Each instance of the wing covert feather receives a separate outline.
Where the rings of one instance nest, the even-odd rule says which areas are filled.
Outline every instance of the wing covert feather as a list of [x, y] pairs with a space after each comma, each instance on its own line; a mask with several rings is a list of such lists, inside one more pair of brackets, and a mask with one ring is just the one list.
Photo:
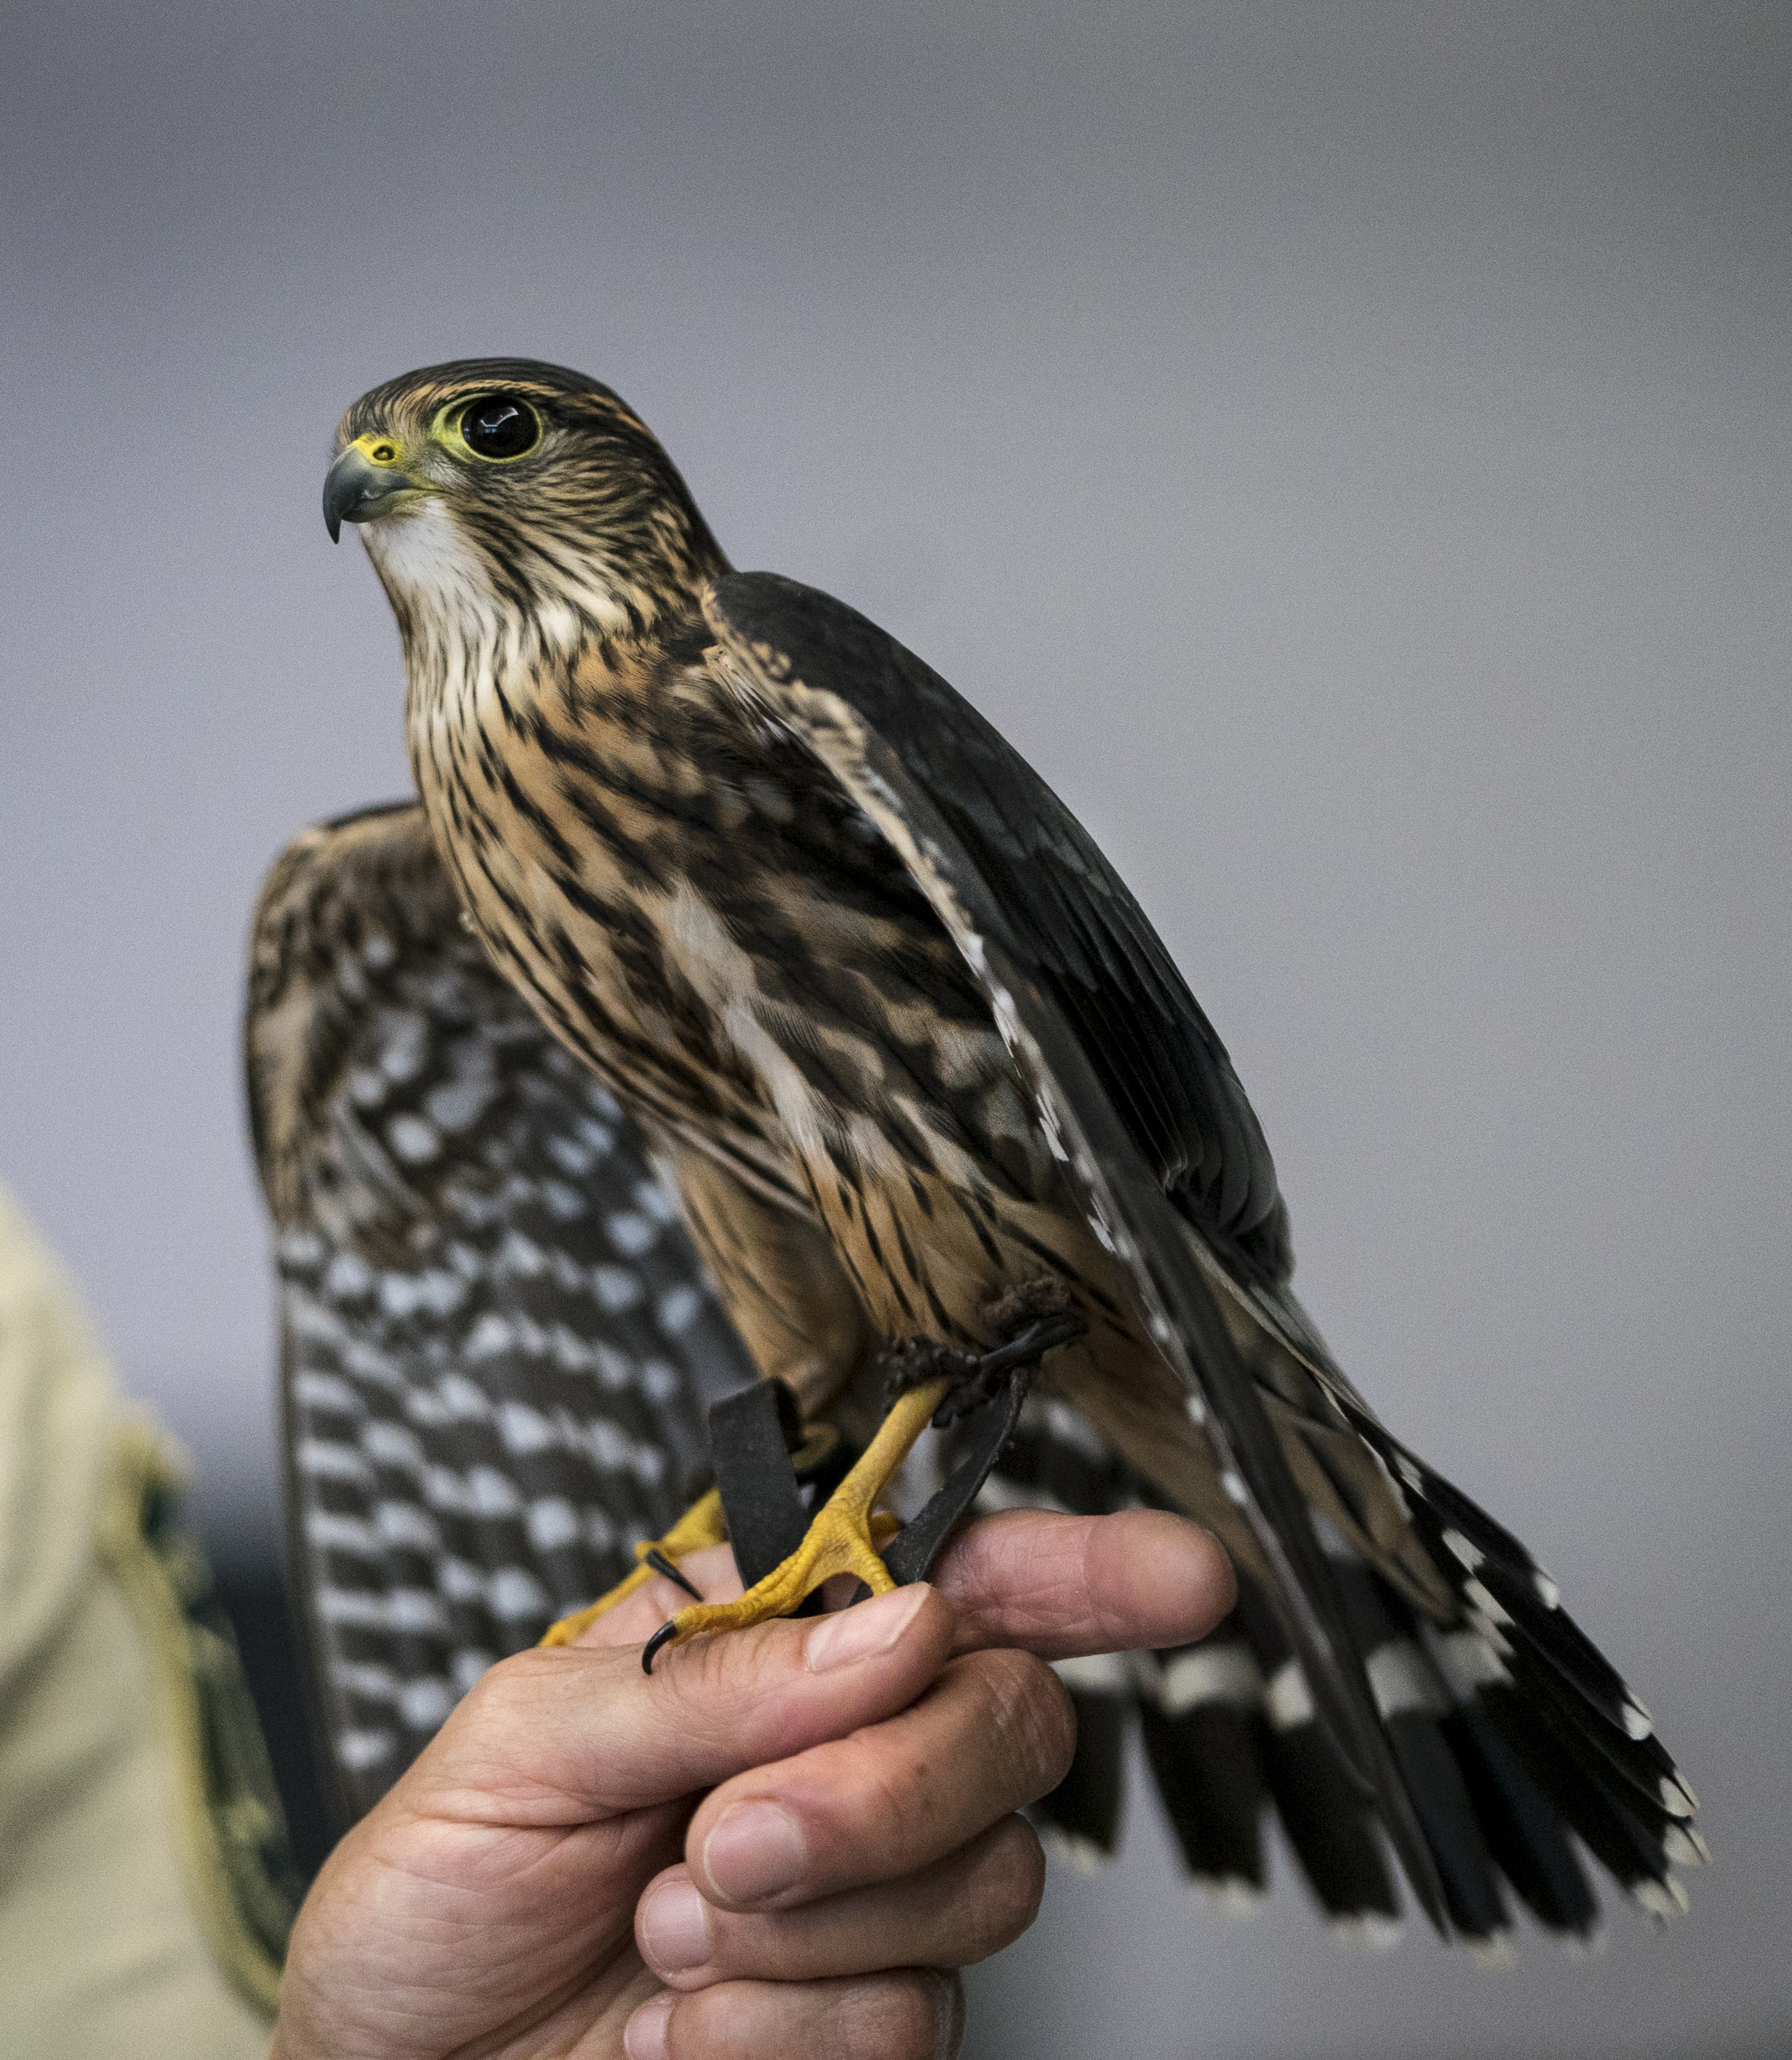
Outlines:
[[715, 582], [716, 607], [731, 619], [800, 632], [810, 664], [851, 697], [922, 789], [977, 868], [1004, 920], [1004, 942], [1068, 1018], [1112, 1104], [1151, 1172], [1210, 1237], [1236, 1251], [1252, 1272], [1285, 1280], [1291, 1266], [1273, 1162], [1260, 1126], [1221, 1041], [1148, 919], [1089, 832], [1015, 749], [948, 683], [864, 618], [831, 598], [772, 574], [744, 574]]

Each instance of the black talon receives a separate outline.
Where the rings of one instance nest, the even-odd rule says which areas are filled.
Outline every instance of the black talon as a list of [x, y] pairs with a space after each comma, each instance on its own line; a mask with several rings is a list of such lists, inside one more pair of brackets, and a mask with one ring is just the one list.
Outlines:
[[651, 1675], [654, 1659], [661, 1651], [677, 1635], [676, 1618], [665, 1622], [647, 1643], [643, 1651], [642, 1664], [644, 1673]]
[[699, 1603], [705, 1600], [701, 1592], [657, 1545], [642, 1555], [643, 1562], [657, 1573], [671, 1581]]

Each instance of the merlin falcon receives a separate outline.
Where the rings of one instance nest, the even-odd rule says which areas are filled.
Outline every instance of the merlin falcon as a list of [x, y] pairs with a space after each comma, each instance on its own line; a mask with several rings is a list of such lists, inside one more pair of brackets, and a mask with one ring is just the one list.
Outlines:
[[401, 629], [415, 800], [306, 832], [263, 888], [252, 946], [247, 1053], [257, 1154], [279, 1237], [293, 1517], [336, 1763], [353, 1808], [386, 1786], [484, 1664], [629, 1586], [629, 1546], [662, 1556], [724, 1535], [713, 1490], [682, 1515], [706, 1402], [760, 1375], [788, 1384], [804, 1427], [836, 1426], [862, 1457], [815, 1507], [803, 1546], [736, 1603], [680, 1609], [661, 1643], [792, 1611], [839, 1573], [886, 1588], [891, 1478], [928, 1420], [951, 1415], [956, 1367], [1002, 1363], [1028, 1300], [1063, 1311], [984, 1499], [1178, 1510], [1216, 1533], [1238, 1570], [1235, 1611], [1198, 1645], [1067, 1671], [1083, 1727], [1077, 1767], [1044, 1812], [1074, 1840], [1111, 1846], [1124, 1727], [1134, 1719], [1191, 1875], [1234, 1906], [1264, 1891], [1267, 1808], [1332, 1921], [1375, 1940], [1399, 1909], [1388, 1850], [1440, 1932], [1500, 1952], [1517, 1902], [1572, 1942], [1597, 1926], [1588, 1854], [1658, 1918], [1685, 1906], [1671, 1865], [1703, 1860], [1691, 1796], [1638, 1700], [1572, 1621], [1526, 1548], [1392, 1436], [1335, 1363], [1293, 1293], [1288, 1223], [1267, 1145], [1225, 1050], [1147, 919], [1087, 832], [1016, 751], [940, 677], [850, 607], [777, 575], [733, 572], [666, 453], [615, 393], [576, 372], [523, 360], [433, 366], [375, 388], [344, 416], [323, 494], [329, 529], [357, 525]]

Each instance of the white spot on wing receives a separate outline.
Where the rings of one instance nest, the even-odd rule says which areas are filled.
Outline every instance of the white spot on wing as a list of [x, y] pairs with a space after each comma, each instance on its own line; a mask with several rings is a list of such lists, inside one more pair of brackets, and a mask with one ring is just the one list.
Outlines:
[[326, 1293], [337, 1299], [353, 1299], [369, 1291], [373, 1283], [373, 1270], [357, 1255], [341, 1252], [332, 1260], [325, 1275], [323, 1284]]
[[373, 1521], [381, 1543], [389, 1547], [412, 1548], [427, 1554], [439, 1551], [441, 1542], [440, 1527], [425, 1509], [412, 1503], [384, 1499], [374, 1506]]
[[436, 1127], [425, 1118], [409, 1112], [396, 1116], [387, 1126], [387, 1137], [397, 1156], [408, 1164], [422, 1164], [437, 1156], [441, 1150], [441, 1137]]
[[293, 1452], [294, 1465], [301, 1473], [312, 1479], [363, 1481], [369, 1477], [370, 1467], [360, 1453], [336, 1443], [313, 1438], [300, 1440]]
[[505, 1567], [497, 1570], [491, 1576], [489, 1586], [490, 1604], [494, 1614], [502, 1620], [511, 1621], [551, 1614], [551, 1601], [539, 1581], [525, 1568]]
[[593, 1288], [601, 1306], [613, 1313], [632, 1307], [642, 1299], [643, 1290], [638, 1276], [622, 1267], [613, 1265], [599, 1265], [592, 1269]]
[[1299, 1661], [1289, 1659], [1279, 1668], [1268, 1683], [1266, 1698], [1271, 1722], [1278, 1731], [1287, 1731], [1313, 1721], [1317, 1711]]
[[365, 1559], [377, 1558], [381, 1551], [381, 1542], [370, 1526], [361, 1519], [313, 1508], [304, 1513], [303, 1528], [307, 1541], [317, 1549], [337, 1551]]
[[1122, 1656], [1115, 1653], [1064, 1659], [1053, 1663], [1053, 1668], [1067, 1687], [1074, 1691], [1090, 1695], [1123, 1695], [1131, 1692], [1131, 1677]]
[[388, 1084], [384, 1076], [375, 1069], [360, 1068], [351, 1071], [348, 1080], [348, 1090], [351, 1100], [357, 1108], [366, 1110], [377, 1107], [384, 1100], [388, 1090]]
[[392, 1082], [404, 1083], [415, 1078], [422, 1069], [427, 1052], [427, 1024], [420, 1015], [407, 1014], [393, 1018], [390, 1034], [379, 1056], [379, 1068]]
[[615, 1214], [606, 1219], [605, 1228], [612, 1246], [625, 1258], [637, 1258], [652, 1247], [659, 1235], [658, 1226], [645, 1216], [630, 1211]]
[[1670, 1874], [1659, 1880], [1645, 1879], [1633, 1886], [1632, 1893], [1638, 1904], [1659, 1922], [1666, 1923], [1684, 1914], [1690, 1905], [1685, 1888]]
[[464, 1695], [495, 1662], [495, 1655], [477, 1649], [462, 1649], [454, 1653], [451, 1664], [451, 1674], [458, 1692]]
[[423, 1459], [421, 1446], [415, 1431], [405, 1426], [375, 1419], [364, 1423], [361, 1435], [361, 1449], [377, 1464], [411, 1469], [420, 1467]]
[[503, 1403], [497, 1414], [499, 1433], [508, 1451], [520, 1455], [530, 1454], [552, 1447], [557, 1441], [553, 1426], [537, 1411], [520, 1402], [511, 1400]]
[[1441, 1715], [1447, 1705], [1436, 1677], [1416, 1646], [1404, 1639], [1388, 1642], [1367, 1655], [1366, 1670], [1379, 1712], [1384, 1720], [1404, 1714]]
[[1229, 1643], [1178, 1652], [1163, 1663], [1157, 1701], [1164, 1715], [1175, 1717], [1206, 1703], [1217, 1703], [1242, 1708], [1255, 1708], [1263, 1702], [1265, 1691], [1261, 1671], [1254, 1656], [1241, 1644]]
[[425, 1098], [424, 1106], [429, 1117], [442, 1129], [453, 1134], [464, 1131], [475, 1123], [492, 1100], [494, 1090], [488, 1082], [477, 1080], [463, 1080], [432, 1090]]
[[433, 1731], [444, 1721], [457, 1699], [448, 1681], [437, 1677], [425, 1677], [404, 1683], [397, 1695], [397, 1710], [401, 1721], [410, 1729]]
[[679, 1286], [668, 1291], [661, 1299], [657, 1312], [659, 1326], [668, 1335], [676, 1336], [684, 1331], [696, 1315], [699, 1304], [699, 1297], [696, 1290], [688, 1286]]
[[294, 1399], [303, 1405], [333, 1413], [359, 1415], [364, 1413], [365, 1406], [351, 1384], [334, 1375], [309, 1368], [300, 1371], [293, 1380], [292, 1391]]
[[396, 1750], [396, 1735], [389, 1731], [352, 1727], [338, 1732], [336, 1738], [337, 1753], [344, 1767], [352, 1771], [360, 1771], [383, 1762]]
[[549, 1496], [530, 1503], [526, 1512], [525, 1526], [531, 1544], [538, 1551], [546, 1552], [560, 1549], [574, 1542], [580, 1535], [581, 1527], [577, 1513], [569, 1502], [562, 1498]]
[[1468, 1571], [1474, 1573], [1483, 1562], [1484, 1554], [1459, 1530], [1446, 1529], [1443, 1535], [1443, 1541], [1446, 1547]]
[[480, 1517], [497, 1518], [512, 1516], [520, 1513], [521, 1498], [514, 1483], [505, 1475], [489, 1466], [475, 1466], [468, 1470], [465, 1483], [472, 1512]]

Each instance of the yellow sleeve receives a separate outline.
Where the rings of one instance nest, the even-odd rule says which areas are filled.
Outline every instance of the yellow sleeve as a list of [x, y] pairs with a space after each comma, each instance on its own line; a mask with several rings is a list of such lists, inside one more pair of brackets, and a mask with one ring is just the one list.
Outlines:
[[165, 1519], [178, 1477], [178, 1456], [146, 1419], [127, 1411], [70, 1282], [9, 1197], [0, 1190], [0, 2055], [241, 2060], [265, 2054], [296, 1882], [279, 1866], [285, 1834], [255, 1720], [226, 1632], [189, 1617], [203, 1573]]

